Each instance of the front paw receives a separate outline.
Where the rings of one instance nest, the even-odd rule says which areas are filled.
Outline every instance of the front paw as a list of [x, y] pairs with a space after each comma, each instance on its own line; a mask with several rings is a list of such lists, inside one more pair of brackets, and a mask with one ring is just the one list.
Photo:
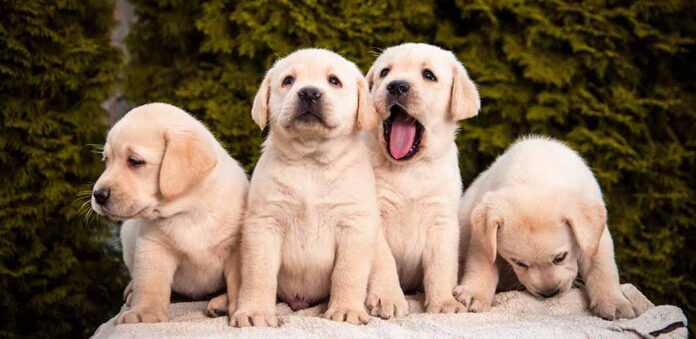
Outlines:
[[138, 307], [136, 306], [125, 312], [121, 314], [117, 320], [117, 324], [132, 323], [149, 323], [168, 322], [168, 316], [166, 308], [162, 309], [146, 307]]
[[390, 294], [384, 293], [380, 294], [372, 293], [368, 295], [366, 302], [366, 306], [369, 312], [372, 316], [379, 317], [383, 319], [390, 319], [394, 317], [401, 317], [407, 315], [409, 312], [409, 305], [403, 293], [394, 293]]
[[428, 302], [427, 301], [426, 310], [427, 313], [439, 313], [446, 314], [459, 313], [463, 313], [467, 310], [465, 306], [454, 298], [450, 296], [439, 300]]
[[639, 312], [623, 294], [619, 291], [617, 295], [616, 293], [612, 296], [601, 296], [592, 301], [590, 307], [593, 313], [600, 317], [608, 320], [612, 320], [622, 318], [629, 319], [634, 318], [639, 315]]
[[250, 311], [238, 311], [233, 314], [230, 318], [230, 326], [237, 327], [279, 327], [279, 321], [275, 313], [275, 310], [266, 312], [262, 311], [252, 310]]
[[456, 300], [465, 306], [468, 311], [474, 313], [482, 312], [486, 312], [490, 310], [492, 304], [492, 300], [493, 296], [486, 295], [488, 293], [473, 290], [468, 288], [464, 285], [457, 285], [453, 291], [453, 295]]
[[233, 314], [234, 310], [231, 306], [228, 310], [228, 299], [227, 294], [222, 294], [210, 300], [207, 306], [205, 313], [210, 317], [216, 317], [223, 316], [229, 314]]
[[346, 322], [355, 325], [365, 324], [370, 321], [370, 317], [362, 306], [358, 307], [331, 306], [325, 313], [323, 317], [330, 320], [341, 322]]

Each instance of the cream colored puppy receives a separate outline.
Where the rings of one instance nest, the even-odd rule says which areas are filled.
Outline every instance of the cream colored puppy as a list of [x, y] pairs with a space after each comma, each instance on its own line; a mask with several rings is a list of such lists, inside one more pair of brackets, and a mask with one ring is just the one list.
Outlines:
[[159, 322], [168, 320], [167, 309], [172, 291], [195, 298], [223, 290], [225, 283], [223, 271], [227, 273], [227, 282], [235, 300], [239, 277], [237, 251], [240, 227], [248, 185], [246, 174], [201, 123], [179, 108], [164, 103], [154, 103], [137, 107], [125, 115], [109, 132], [103, 153], [106, 169], [95, 184], [91, 204], [95, 211], [114, 220], [123, 221], [121, 236], [124, 260], [132, 278], [126, 293], [133, 292], [129, 309], [118, 318], [118, 323]]
[[606, 224], [607, 216], [600, 188], [590, 169], [575, 151], [553, 139], [532, 136], [518, 141], [496, 160], [490, 168], [481, 174], [467, 190], [463, 198], [460, 210], [462, 233], [472, 234], [461, 284], [455, 290], [455, 296], [473, 312], [489, 310], [497, 286], [501, 290], [518, 287], [520, 282], [531, 294], [548, 299], [570, 289], [578, 273], [583, 279], [593, 312], [606, 319], [636, 317], [638, 312], [620, 291], [618, 270], [614, 260], [613, 242]]
[[[462, 190], [455, 140], [457, 121], [476, 115], [480, 107], [480, 100], [475, 86], [462, 65], [452, 53], [431, 45], [407, 43], [385, 50], [372, 66], [367, 76], [380, 118], [380, 125], [367, 140], [371, 150], [384, 233], [396, 260], [401, 285], [405, 290], [424, 289], [426, 311], [432, 313], [449, 313], [465, 311], [465, 307], [454, 299], [451, 293], [457, 282], [459, 228], [457, 218], [458, 203]], [[367, 303], [379, 300], [373, 297]]]
[[[262, 128], [270, 124], [270, 132], [252, 178], [242, 238], [242, 280], [237, 311], [229, 320], [232, 326], [279, 326], [275, 311], [276, 295], [296, 311], [329, 298], [329, 304], [324, 318], [356, 324], [364, 323], [370, 320], [364, 305], [372, 259], [376, 254], [379, 237], [379, 218], [375, 194], [374, 179], [367, 151], [358, 138], [357, 129], [371, 129], [375, 123], [374, 107], [369, 96], [366, 82], [355, 65], [333, 52], [319, 49], [307, 49], [297, 51], [276, 62], [264, 79], [254, 101], [251, 117]], [[394, 289], [399, 290], [394, 267]]]

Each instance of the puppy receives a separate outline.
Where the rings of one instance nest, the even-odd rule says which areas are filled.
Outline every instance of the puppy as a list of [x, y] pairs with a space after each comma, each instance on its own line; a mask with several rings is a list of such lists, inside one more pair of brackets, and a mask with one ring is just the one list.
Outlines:
[[[242, 278], [238, 308], [230, 320], [231, 325], [239, 327], [254, 326], [279, 326], [275, 311], [276, 295], [294, 310], [305, 308], [329, 298], [329, 306], [323, 317], [358, 325], [370, 320], [364, 305], [372, 259], [378, 251], [379, 219], [374, 186], [374, 178], [367, 151], [359, 139], [357, 131], [373, 128], [376, 118], [365, 80], [355, 65], [333, 52], [319, 49], [306, 49], [297, 51], [276, 62], [268, 72], [254, 100], [251, 117], [262, 129], [269, 123], [270, 131], [252, 178], [243, 230], [242, 249]], [[394, 266], [393, 289], [399, 289]]]
[[[524, 286], [529, 293], [541, 298], [550, 298], [570, 289], [578, 274], [583, 278], [593, 313], [607, 319], [632, 318], [638, 315], [637, 311], [620, 291], [618, 270], [614, 260], [613, 244], [607, 225], [607, 215], [600, 188], [590, 169], [576, 152], [556, 140], [531, 136], [515, 143], [473, 182], [462, 198], [460, 214], [463, 234], [472, 234], [461, 284], [455, 290], [455, 296], [473, 312], [489, 310], [497, 286], [501, 290]], [[467, 251], [464, 242], [461, 250]]]
[[382, 222], [386, 238], [396, 261], [401, 286], [406, 290], [424, 289], [426, 311], [432, 313], [465, 312], [465, 307], [454, 299], [452, 291], [457, 281], [459, 228], [457, 218], [458, 201], [461, 195], [462, 187], [454, 138], [457, 130], [457, 121], [477, 115], [480, 107], [480, 100], [475, 86], [462, 65], [452, 53], [431, 45], [408, 43], [387, 49], [373, 64], [367, 76], [381, 123], [366, 140], [371, 150]]
[[[247, 177], [236, 161], [230, 157], [214, 137], [201, 123], [179, 108], [164, 103], [154, 103], [137, 107], [125, 115], [109, 132], [103, 154], [106, 169], [95, 184], [91, 204], [96, 212], [113, 220], [122, 221], [121, 237], [124, 260], [132, 278], [126, 293], [132, 289], [131, 307], [118, 318], [118, 323], [159, 322], [168, 320], [167, 309], [172, 291], [194, 298], [198, 298], [222, 290], [226, 283], [233, 294], [229, 296], [235, 300], [239, 277], [237, 251], [241, 220], [248, 187]], [[225, 283], [223, 269], [228, 278]]]

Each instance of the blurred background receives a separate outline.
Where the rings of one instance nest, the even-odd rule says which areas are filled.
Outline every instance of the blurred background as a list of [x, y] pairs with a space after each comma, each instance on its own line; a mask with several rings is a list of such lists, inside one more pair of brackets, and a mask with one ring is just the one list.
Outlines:
[[250, 173], [258, 157], [262, 135], [249, 116], [252, 99], [266, 69], [278, 58], [300, 47], [325, 47], [352, 59], [365, 71], [383, 48], [409, 41], [432, 43], [455, 52], [479, 87], [483, 107], [479, 116], [462, 122], [459, 137], [461, 171], [465, 186], [518, 136], [530, 133], [546, 134], [568, 142], [588, 160], [604, 190], [622, 280], [636, 285], [657, 304], [677, 304], [693, 319], [696, 314], [696, 210], [695, 206], [696, 118], [696, 3], [691, 0], [623, 1], [525, 1], [521, 0], [433, 1], [340, 1], [122, 0], [0, 0], [0, 337], [84, 337], [119, 311], [126, 274], [119, 254], [118, 227], [89, 213], [86, 205], [92, 184], [102, 169], [99, 150], [110, 125], [132, 106], [158, 100], [179, 105], [206, 123], [232, 154]]

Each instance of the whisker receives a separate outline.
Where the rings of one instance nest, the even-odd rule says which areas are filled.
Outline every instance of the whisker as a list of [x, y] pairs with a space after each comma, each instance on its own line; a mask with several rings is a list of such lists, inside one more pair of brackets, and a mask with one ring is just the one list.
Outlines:
[[104, 151], [104, 145], [102, 144], [87, 144], [83, 147], [88, 148], [89, 148], [89, 151], [93, 153], [102, 154]]
[[384, 50], [383, 48], [375, 47], [377, 46], [373, 46], [371, 47], [370, 48], [369, 53], [373, 54], [373, 55], [377, 56], [383, 52]]

